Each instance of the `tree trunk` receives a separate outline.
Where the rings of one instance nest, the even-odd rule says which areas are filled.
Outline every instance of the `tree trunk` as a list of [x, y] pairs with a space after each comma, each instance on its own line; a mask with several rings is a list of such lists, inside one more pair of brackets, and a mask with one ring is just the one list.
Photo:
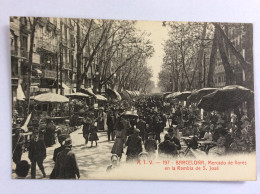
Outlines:
[[81, 42], [80, 39], [80, 30], [79, 21], [78, 19], [77, 28], [77, 52], [76, 56], [77, 62], [77, 74], [76, 78], [77, 76], [76, 85], [76, 89], [77, 93], [79, 91], [82, 84], [81, 75], [82, 58], [81, 48], [80, 43]]
[[212, 46], [210, 57], [209, 67], [208, 76], [207, 86], [210, 87], [214, 87], [214, 82], [213, 78], [215, 66], [216, 57], [217, 49], [218, 44], [217, 46], [218, 39], [217, 34], [217, 33], [216, 29], [215, 29], [213, 41]]
[[27, 97], [26, 95], [28, 102], [27, 116], [29, 114], [30, 100], [30, 92], [31, 80], [32, 66], [33, 50], [35, 35], [36, 28], [37, 22], [37, 18], [33, 18], [33, 22], [32, 24], [30, 20], [30, 24], [31, 31], [30, 36], [30, 41], [29, 56], [28, 67], [27, 84]]
[[234, 74], [232, 69], [228, 60], [228, 58], [225, 51], [226, 50], [224, 44], [223, 39], [220, 35], [219, 37], [219, 29], [215, 29], [217, 30], [218, 38], [218, 45], [220, 54], [222, 61], [223, 66], [224, 66], [226, 78], [226, 85], [230, 85], [234, 84]]
[[[253, 85], [253, 63], [247, 63], [244, 58], [239, 51], [236, 50], [236, 49], [225, 33], [221, 28], [219, 25], [220, 24], [213, 23], [213, 24], [219, 31], [219, 33], [222, 37], [226, 46], [228, 47], [230, 52], [236, 57], [240, 64], [242, 68], [245, 72], [245, 76], [246, 82], [250, 83], [252, 84], [248, 84], [248, 86]], [[253, 25], [251, 24], [250, 24], [251, 26]]]
[[202, 88], [202, 82], [203, 84], [202, 80], [205, 82], [206, 81], [202, 79], [202, 61], [203, 59], [204, 49], [205, 45], [204, 47], [204, 41], [206, 34], [207, 23], [204, 23], [203, 28], [202, 34], [201, 38], [202, 38], [199, 52], [197, 62], [198, 67], [199, 71], [199, 88]]

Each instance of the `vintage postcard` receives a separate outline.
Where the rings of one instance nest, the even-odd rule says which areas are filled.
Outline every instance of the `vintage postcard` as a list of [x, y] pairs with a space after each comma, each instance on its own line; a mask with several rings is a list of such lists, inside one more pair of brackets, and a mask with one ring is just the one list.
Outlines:
[[111, 20], [70, 18], [20, 17], [11, 16], [10, 21], [10, 31], [12, 106], [12, 178], [17, 179], [80, 179], [133, 180], [170, 180], [237, 181], [256, 180], [256, 156], [254, 98], [253, 33], [253, 24], [247, 23], [154, 21]]

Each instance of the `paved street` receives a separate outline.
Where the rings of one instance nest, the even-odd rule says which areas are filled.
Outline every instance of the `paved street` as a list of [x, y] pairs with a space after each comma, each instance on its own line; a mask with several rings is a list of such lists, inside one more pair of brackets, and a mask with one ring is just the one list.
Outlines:
[[[105, 175], [107, 166], [110, 165], [111, 150], [113, 145], [114, 141], [108, 141], [106, 132], [98, 132], [99, 142], [97, 148], [94, 141], [93, 144], [94, 145], [92, 148], [90, 147], [91, 143], [89, 141], [86, 146], [83, 136], [81, 127], [79, 129], [70, 134], [72, 139], [73, 147], [72, 149], [76, 155], [78, 164], [80, 171], [81, 179], [90, 179], [96, 177], [97, 174], [101, 174]], [[59, 147], [59, 143], [57, 143], [51, 147], [47, 147], [47, 156], [44, 161], [44, 165], [47, 176], [46, 179], [48, 179], [51, 172], [54, 166], [54, 163], [52, 159], [54, 150], [55, 148]], [[36, 178], [39, 179], [43, 177], [37, 165], [36, 172]], [[29, 161], [28, 156], [28, 152], [24, 152], [22, 156], [22, 160], [26, 160]], [[126, 157], [124, 153], [121, 160], [121, 164], [125, 163]], [[13, 162], [13, 177], [16, 176], [14, 172], [15, 165]], [[166, 130], [161, 135], [161, 140], [163, 140]], [[126, 147], [123, 152], [126, 153]], [[30, 171], [28, 177], [26, 178], [30, 178]]]

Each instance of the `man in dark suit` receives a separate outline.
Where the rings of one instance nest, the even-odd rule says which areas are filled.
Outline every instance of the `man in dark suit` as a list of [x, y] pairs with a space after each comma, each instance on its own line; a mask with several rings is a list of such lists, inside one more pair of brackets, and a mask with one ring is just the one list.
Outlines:
[[143, 143], [145, 141], [146, 137], [145, 138], [146, 134], [146, 122], [144, 121], [142, 116], [140, 116], [140, 119], [137, 123], [137, 128], [140, 129], [140, 135], [142, 139]]
[[70, 138], [68, 138], [65, 140], [64, 147], [65, 147], [63, 151], [62, 151], [58, 154], [57, 159], [55, 165], [55, 175], [57, 179], [76, 179], [76, 175], [79, 180], [80, 176], [78, 165], [77, 163], [75, 154], [73, 153], [71, 149], [72, 145], [72, 142]]
[[112, 136], [112, 140], [114, 140], [113, 138], [113, 134], [112, 134], [114, 130], [115, 126], [115, 119], [114, 115], [112, 111], [109, 111], [107, 118], [107, 123], [108, 129], [107, 133], [108, 137], [108, 141], [110, 141], [110, 137]]
[[44, 169], [43, 162], [46, 157], [46, 148], [43, 137], [39, 137], [39, 133], [35, 133], [31, 142], [30, 141], [29, 152], [29, 158], [31, 162], [31, 178], [34, 179], [35, 179], [36, 175], [36, 162], [42, 173], [44, 178], [46, 177], [46, 174]]
[[175, 143], [177, 150], [180, 150], [181, 148], [180, 140], [176, 137], [176, 131], [173, 130], [173, 127], [170, 127], [168, 131], [168, 133], [170, 137], [170, 141], [174, 143]]
[[127, 156], [126, 161], [128, 162], [133, 161], [138, 159], [138, 155], [142, 152], [142, 140], [140, 136], [139, 135], [140, 130], [136, 128], [134, 130], [134, 134], [130, 135], [127, 140], [125, 145], [128, 146], [126, 154]]
[[157, 147], [156, 140], [154, 140], [154, 133], [150, 132], [148, 135], [148, 139], [146, 140], [144, 145], [145, 149], [148, 153], [148, 155], [150, 158], [154, 158], [156, 150], [157, 150]]
[[172, 157], [177, 156], [178, 152], [177, 153], [177, 148], [175, 144], [176, 143], [174, 143], [170, 141], [171, 139], [169, 135], [170, 134], [166, 134], [164, 137], [164, 141], [163, 142], [159, 144], [159, 151], [158, 149], [159, 156], [170, 156]]

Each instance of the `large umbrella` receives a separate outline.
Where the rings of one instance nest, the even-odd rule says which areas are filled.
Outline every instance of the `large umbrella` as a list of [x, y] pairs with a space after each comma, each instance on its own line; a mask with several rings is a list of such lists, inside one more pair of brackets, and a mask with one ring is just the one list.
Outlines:
[[121, 96], [120, 95], [116, 90], [110, 89], [106, 89], [106, 91], [107, 95], [111, 98], [119, 101], [122, 100]]
[[175, 99], [176, 98], [179, 100], [187, 100], [187, 97], [190, 96], [191, 92], [192, 91], [184, 91], [186, 92], [182, 92], [179, 94], [175, 95]]
[[203, 97], [202, 98], [198, 105], [198, 107], [203, 109], [207, 111], [214, 111], [212, 110], [220, 111], [224, 111], [233, 109], [241, 105], [242, 102], [246, 101], [253, 100], [253, 93], [251, 90], [241, 86], [235, 85], [231, 85], [218, 89], [212, 93], [209, 94]]
[[69, 102], [69, 99], [67, 97], [54, 93], [43, 93], [45, 94], [41, 94], [34, 97], [34, 99], [35, 101], [44, 102], [62, 103]]
[[192, 92], [191, 94], [187, 99], [188, 101], [193, 102], [199, 102], [203, 96], [207, 95], [215, 91], [217, 88], [203, 88]]
[[166, 92], [163, 94], [163, 98], [165, 98], [173, 92]]
[[86, 94], [79, 92], [77, 92], [75, 93], [64, 95], [67, 97], [73, 97], [71, 98], [77, 97], [75, 98], [79, 97], [82, 97], [89, 98], [90, 96]]
[[138, 116], [136, 112], [132, 111], [126, 111], [120, 115], [122, 116], [120, 117], [129, 118], [138, 118]]
[[90, 88], [80, 88], [80, 92], [82, 92], [91, 96], [95, 97], [95, 95], [92, 89]]
[[164, 98], [169, 99], [173, 99], [178, 95], [182, 93], [180, 92], [176, 92], [169, 94]]
[[127, 99], [131, 99], [131, 95], [126, 91], [123, 91], [120, 93], [122, 98]]
[[104, 96], [97, 94], [96, 95], [96, 100], [103, 101], [107, 101], [107, 97], [106, 99]]

